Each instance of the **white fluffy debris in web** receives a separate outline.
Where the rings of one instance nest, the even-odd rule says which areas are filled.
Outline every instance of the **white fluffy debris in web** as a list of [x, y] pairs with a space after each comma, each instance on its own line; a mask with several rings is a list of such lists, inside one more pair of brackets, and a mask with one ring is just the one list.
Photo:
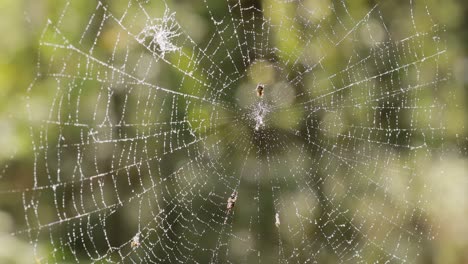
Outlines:
[[182, 34], [178, 31], [178, 26], [175, 17], [175, 13], [170, 13], [168, 9], [166, 9], [162, 18], [158, 18], [149, 20], [146, 25], [137, 37], [138, 41], [148, 47], [151, 51], [159, 53], [163, 56], [167, 53], [177, 51], [181, 48], [177, 46], [173, 43], [175, 38]]
[[275, 224], [278, 229], [280, 225], [280, 218], [279, 213], [276, 213], [275, 216]]
[[251, 115], [250, 115], [253, 120], [255, 123], [255, 130], [258, 131], [265, 126], [265, 121], [266, 115], [270, 112], [270, 108], [268, 104], [262, 101], [254, 105], [252, 109]]

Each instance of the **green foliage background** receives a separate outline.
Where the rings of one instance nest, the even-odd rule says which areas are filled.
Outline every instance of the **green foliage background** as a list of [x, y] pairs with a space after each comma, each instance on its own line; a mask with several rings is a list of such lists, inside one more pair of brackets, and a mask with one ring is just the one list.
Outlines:
[[[434, 234], [434, 240], [420, 241], [418, 245], [403, 245], [409, 247], [422, 247], [421, 254], [414, 260], [421, 263], [468, 263], [468, 145], [468, 56], [468, 2], [460, 0], [414, 0], [427, 3], [433, 20], [444, 26], [440, 36], [446, 41], [448, 59], [439, 61], [439, 71], [450, 77], [450, 81], [441, 83], [436, 92], [420, 93], [416, 95], [422, 104], [437, 101], [447, 107], [426, 117], [417, 117], [421, 123], [435, 122], [435, 126], [444, 123], [445, 132], [425, 140], [432, 152], [429, 157], [424, 153], [412, 155], [396, 151], [400, 159], [387, 167], [398, 167], [402, 164], [414, 164], [417, 171], [409, 191], [393, 186], [393, 205], [382, 210], [389, 215], [400, 212], [405, 207], [407, 199], [417, 202], [420, 197], [429, 201], [418, 208], [429, 222], [423, 225], [434, 226], [434, 230], [421, 229], [425, 237]], [[37, 60], [47, 65], [50, 55], [45, 48], [39, 55], [40, 36], [49, 19], [56, 22], [66, 1], [50, 0], [0, 0], [0, 62], [0, 190], [23, 190], [31, 186], [34, 167], [34, 155], [31, 136], [38, 136], [32, 131], [41, 130], [41, 121], [46, 119], [56, 85], [52, 78], [45, 77], [35, 82], [37, 73], [46, 70], [44, 66], [37, 68]], [[25, 228], [23, 202], [19, 193], [0, 192], [0, 263], [32, 263], [34, 256], [27, 237], [24, 233], [12, 237], [7, 234]], [[177, 13], [177, 20], [201, 43], [210, 35], [213, 29], [203, 1], [179, 0], [167, 0], [168, 6]], [[403, 36], [412, 29], [410, 17], [401, 14], [407, 14], [408, 1], [386, 0], [381, 6], [386, 18], [394, 23], [392, 29]], [[73, 44], [80, 39], [81, 26], [89, 21], [89, 14], [94, 11], [96, 1], [81, 1], [74, 11], [74, 17], [67, 17], [61, 26]], [[327, 67], [336, 71], [343, 68], [351, 51], [357, 47], [352, 42], [343, 48], [327, 50], [328, 56]], [[300, 35], [286, 31], [276, 33], [286, 37], [275, 39], [274, 45], [285, 53], [294, 56], [295, 48], [301, 45]], [[164, 68], [157, 81], [160, 86], [174, 87], [181, 83], [182, 76], [176, 71]], [[96, 56], [109, 56], [113, 49], [112, 28], [104, 28], [105, 33], [110, 35], [108, 42], [104, 41], [98, 45], [95, 52]], [[348, 10], [353, 14], [366, 13], [375, 1], [353, 1]], [[178, 167], [179, 158], [171, 156], [164, 164], [163, 175]], [[278, 116], [274, 125], [278, 130], [289, 128], [290, 116]], [[223, 17], [225, 1], [211, 0], [212, 12]], [[425, 9], [415, 9], [423, 14], [415, 18], [422, 31], [432, 28], [424, 18]], [[423, 79], [432, 80], [435, 69], [423, 67], [420, 73]], [[257, 249], [270, 250], [276, 247], [266, 235], [264, 243], [257, 245]], [[118, 10], [128, 1], [104, 1], [112, 9]], [[360, 123], [367, 112], [348, 118], [347, 123]], [[115, 236], [117, 241], [124, 241], [132, 232], [124, 230]], [[320, 257], [320, 261], [332, 263], [336, 261], [335, 256], [331, 253]], [[128, 223], [129, 230], [134, 228], [136, 222], [121, 220], [116, 222], [116, 228], [120, 229], [123, 223]], [[187, 93], [196, 84], [186, 81], [179, 89]], [[239, 152], [232, 166], [240, 165], [245, 153]], [[155, 18], [163, 13], [163, 7], [154, 4]], [[44, 246], [43, 251], [50, 252], [47, 236], [39, 244]], [[289, 17], [295, 16], [294, 10], [277, 8]], [[63, 152], [62, 159], [74, 159], [73, 154]], [[293, 158], [295, 154], [277, 154], [284, 159]], [[428, 194], [423, 186], [429, 181], [432, 191]], [[238, 222], [248, 221], [240, 210]], [[32, 120], [27, 114], [27, 103], [33, 111]], [[323, 134], [320, 139], [326, 144], [332, 140]], [[361, 205], [344, 203], [355, 211]], [[372, 262], [377, 260], [369, 253], [365, 261]], [[245, 5], [259, 4], [255, 0], [243, 1]], [[177, 62], [180, 58], [175, 55], [168, 57], [170, 61]], [[79, 141], [79, 134], [71, 131], [70, 136]], [[396, 226], [410, 226], [415, 223], [400, 222]], [[121, 219], [129, 219], [133, 216], [124, 212]], [[189, 72], [193, 66], [187, 63], [183, 68]], [[269, 233], [255, 226], [252, 231]], [[46, 177], [39, 172], [44, 184], [48, 183]], [[97, 89], [91, 84], [82, 90]], [[282, 18], [272, 13], [272, 21]], [[246, 211], [253, 209], [246, 205], [250, 201], [244, 201]], [[271, 222], [269, 216], [265, 214], [263, 221]], [[384, 248], [385, 252], [394, 252], [393, 248]], [[301, 118], [303, 109], [294, 114]], [[34, 85], [32, 92], [28, 94], [27, 89]], [[269, 0], [257, 1], [267, 5]], [[367, 169], [368, 176], [373, 177], [371, 171]], [[44, 197], [43, 204], [51, 198]], [[432, 47], [426, 47], [428, 55]], [[295, 190], [289, 190], [293, 198]], [[240, 125], [239, 130], [248, 129]], [[334, 119], [332, 115], [324, 118]], [[267, 190], [269, 183], [264, 183]], [[59, 131], [48, 131], [52, 134]], [[229, 147], [221, 144], [221, 148]], [[321, 208], [325, 211], [333, 209]]]

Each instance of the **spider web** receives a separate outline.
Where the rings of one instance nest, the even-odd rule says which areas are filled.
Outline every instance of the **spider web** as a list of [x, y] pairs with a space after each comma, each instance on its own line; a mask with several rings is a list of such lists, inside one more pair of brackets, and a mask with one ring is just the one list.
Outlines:
[[[424, 1], [408, 1], [395, 10], [390, 0], [371, 4], [364, 8], [351, 8], [353, 1], [305, 1], [265, 0], [260, 4], [252, 1], [206, 0], [191, 3], [206, 20], [190, 23], [189, 11], [162, 1], [87, 1], [67, 0], [61, 16], [48, 22], [41, 36], [37, 78], [29, 88], [29, 98], [41, 98], [42, 106], [28, 104], [32, 124], [31, 135], [34, 152], [34, 173], [30, 188], [21, 191], [27, 229], [17, 232], [29, 236], [39, 262], [166, 263], [352, 262], [416, 262], [436, 231], [423, 212], [432, 188], [417, 171], [417, 162], [430, 157], [443, 141], [444, 127], [440, 109], [447, 107], [438, 98], [439, 86], [448, 79], [438, 68], [440, 60], [446, 59], [442, 28], [433, 20]], [[227, 209], [228, 198], [237, 192], [234, 209]], [[259, 85], [265, 88], [261, 97], [256, 90]], [[397, 20], [393, 12], [401, 12]]]

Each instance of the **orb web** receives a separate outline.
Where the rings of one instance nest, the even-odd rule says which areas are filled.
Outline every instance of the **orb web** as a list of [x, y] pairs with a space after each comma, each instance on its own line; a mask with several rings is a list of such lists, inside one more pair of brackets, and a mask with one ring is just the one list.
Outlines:
[[[387, 1], [353, 7], [353, 1], [293, 1], [267, 0], [256, 3], [245, 1], [193, 1], [192, 5], [202, 10], [197, 17], [176, 4], [159, 1], [84, 1], [67, 0], [60, 16], [49, 20], [41, 36], [36, 78], [29, 89], [28, 98], [40, 98], [41, 105], [28, 104], [31, 120], [31, 135], [34, 152], [34, 172], [30, 188], [21, 191], [27, 229], [20, 231], [33, 243], [38, 261], [57, 263], [65, 261], [107, 263], [224, 263], [389, 262], [413, 262], [419, 259], [426, 243], [437, 233], [422, 209], [432, 188], [416, 169], [418, 160], [427, 159], [443, 140], [444, 124], [439, 111], [446, 106], [438, 98], [439, 86], [448, 79], [437, 65], [446, 58], [442, 27], [434, 21], [424, 1], [406, 1], [398, 11]], [[235, 193], [237, 197], [231, 209], [229, 197]], [[264, 86], [262, 97], [257, 94], [258, 84]]]

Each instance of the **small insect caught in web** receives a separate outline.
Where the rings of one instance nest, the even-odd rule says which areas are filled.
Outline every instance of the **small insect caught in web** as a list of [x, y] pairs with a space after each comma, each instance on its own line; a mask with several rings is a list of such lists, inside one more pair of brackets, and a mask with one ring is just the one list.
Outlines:
[[258, 97], [262, 98], [264, 94], [264, 85], [262, 84], [258, 84], [256, 88], [256, 92]]
[[227, 219], [227, 218], [229, 214], [233, 209], [235, 205], [237, 198], [238, 193], [235, 190], [228, 199], [227, 202], [227, 207], [226, 205], [227, 210], [227, 214], [224, 222], [226, 225]]
[[131, 245], [132, 248], [136, 248], [140, 246], [140, 233], [138, 233], [132, 238]]
[[229, 213], [234, 207], [237, 199], [237, 193], [235, 190], [228, 199], [227, 204], [227, 209]]

